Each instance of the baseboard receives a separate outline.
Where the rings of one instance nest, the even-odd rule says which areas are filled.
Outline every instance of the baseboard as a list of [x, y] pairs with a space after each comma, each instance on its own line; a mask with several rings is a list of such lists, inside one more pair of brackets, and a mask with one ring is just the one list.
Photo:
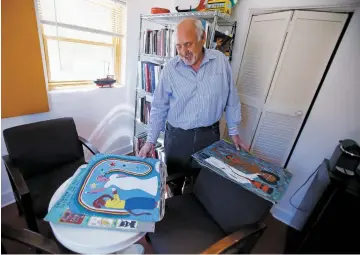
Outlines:
[[7, 191], [1, 194], [1, 207], [4, 207], [11, 204], [15, 202], [15, 198], [14, 198], [12, 190], [8, 191]]

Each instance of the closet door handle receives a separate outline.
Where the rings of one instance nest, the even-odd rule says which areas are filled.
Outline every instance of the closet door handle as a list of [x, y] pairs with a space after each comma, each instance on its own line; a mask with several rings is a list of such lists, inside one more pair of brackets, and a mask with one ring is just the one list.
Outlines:
[[295, 112], [295, 115], [300, 116], [302, 116], [303, 112], [302, 114], [302, 111], [299, 111]]

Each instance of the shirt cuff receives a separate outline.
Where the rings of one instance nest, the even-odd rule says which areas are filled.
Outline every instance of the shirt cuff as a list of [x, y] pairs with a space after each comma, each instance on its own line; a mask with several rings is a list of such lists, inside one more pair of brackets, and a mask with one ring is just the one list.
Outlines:
[[238, 129], [238, 128], [235, 124], [235, 126], [228, 127], [228, 132], [230, 136], [237, 135], [239, 134]]
[[151, 137], [150, 138], [148, 137], [146, 141], [147, 143], [151, 143], [155, 145], [156, 144], [156, 140]]
[[156, 145], [159, 134], [155, 134], [149, 133], [148, 132], [146, 142], [152, 143], [152, 144]]

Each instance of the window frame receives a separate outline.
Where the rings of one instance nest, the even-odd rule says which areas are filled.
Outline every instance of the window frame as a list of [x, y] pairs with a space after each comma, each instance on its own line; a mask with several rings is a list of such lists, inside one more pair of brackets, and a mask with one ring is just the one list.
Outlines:
[[[125, 35], [118, 36], [112, 35], [112, 43], [108, 43], [93, 41], [86, 40], [76, 39], [69, 37], [55, 36], [51, 36], [45, 35], [44, 28], [44, 24], [53, 25], [55, 24], [48, 24], [51, 22], [46, 22], [44, 23], [40, 21], [40, 27], [43, 44], [45, 59], [47, 77], [49, 90], [56, 89], [57, 87], [78, 86], [82, 86], [94, 84], [94, 80], [83, 80], [61, 81], [51, 81], [51, 72], [49, 60], [49, 53], [48, 51], [47, 40], [56, 40], [66, 42], [78, 43], [87, 45], [104, 46], [113, 47], [114, 51], [114, 56], [113, 54], [114, 62], [114, 77], [117, 83], [121, 82], [122, 45], [122, 41], [125, 37]], [[73, 26], [75, 30], [80, 30], [75, 28], [77, 26]], [[122, 21], [126, 23], [126, 18]], [[115, 15], [114, 11], [111, 15]], [[88, 32], [92, 32], [90, 28]], [[122, 4], [126, 5], [125, 3]]]

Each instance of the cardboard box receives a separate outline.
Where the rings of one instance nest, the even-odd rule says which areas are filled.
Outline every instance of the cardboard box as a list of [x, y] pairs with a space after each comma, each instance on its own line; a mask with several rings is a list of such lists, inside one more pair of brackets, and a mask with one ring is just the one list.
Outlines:
[[222, 13], [224, 13], [230, 15], [231, 15], [232, 5], [231, 0], [209, 0], [207, 1], [206, 10], [209, 11], [213, 11], [217, 10]]

